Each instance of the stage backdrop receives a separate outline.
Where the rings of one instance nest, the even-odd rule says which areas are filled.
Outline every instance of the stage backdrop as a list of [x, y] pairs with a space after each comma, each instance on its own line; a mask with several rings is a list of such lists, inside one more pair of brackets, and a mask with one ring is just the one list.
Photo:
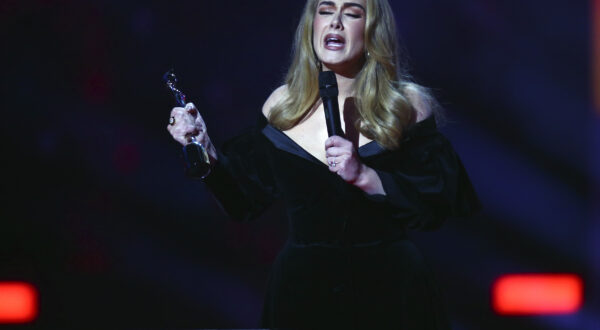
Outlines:
[[[180, 79], [180, 86], [200, 110], [216, 145], [252, 126], [269, 92], [281, 84], [289, 61], [291, 42], [303, 5], [302, 1], [149, 1], [3, 0], [0, 4], [1, 73], [2, 195], [0, 211], [0, 283], [16, 281], [32, 284], [39, 298], [35, 320], [20, 328], [115, 327], [256, 328], [270, 265], [286, 237], [287, 227], [278, 204], [256, 221], [242, 224], [228, 221], [202, 183], [184, 177], [179, 145], [171, 139], [166, 129], [173, 101], [161, 81], [162, 73], [174, 67]], [[411, 233], [443, 286], [454, 329], [598, 329], [600, 262], [600, 212], [598, 207], [600, 180], [600, 103], [593, 107], [592, 50], [592, 6], [587, 1], [499, 1], [489, 0], [425, 1], [392, 1], [412, 75], [420, 83], [433, 89], [446, 111], [448, 122], [442, 129], [459, 152], [483, 204], [483, 212], [472, 219], [451, 219], [437, 232]], [[584, 282], [583, 306], [567, 315], [505, 316], [493, 311], [491, 287], [501, 275], [524, 273], [564, 273], [578, 275]]]

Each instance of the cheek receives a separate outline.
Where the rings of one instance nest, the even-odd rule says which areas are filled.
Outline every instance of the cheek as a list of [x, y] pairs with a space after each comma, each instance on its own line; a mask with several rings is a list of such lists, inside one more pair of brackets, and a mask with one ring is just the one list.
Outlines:
[[323, 18], [318, 16], [316, 16], [313, 22], [313, 30], [312, 34], [313, 40], [313, 46], [315, 50], [317, 50], [321, 44], [320, 41], [321, 37], [323, 37], [322, 34], [323, 28], [323, 24], [327, 24]]
[[363, 24], [356, 26], [354, 30], [353, 28], [352, 38], [355, 42], [355, 45], [360, 47], [364, 47], [364, 35], [365, 31], [364, 24]]
[[313, 34], [317, 32], [315, 31], [318, 31], [320, 26], [323, 24], [323, 18], [318, 15], [317, 14], [314, 18], [313, 23]]

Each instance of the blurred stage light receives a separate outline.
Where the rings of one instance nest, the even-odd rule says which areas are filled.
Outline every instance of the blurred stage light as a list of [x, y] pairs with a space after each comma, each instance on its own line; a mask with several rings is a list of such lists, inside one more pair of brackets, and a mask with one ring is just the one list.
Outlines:
[[37, 317], [38, 311], [38, 296], [37, 291], [31, 284], [20, 282], [0, 282], [0, 324], [27, 323], [32, 321]]
[[544, 315], [567, 314], [576, 312], [582, 304], [583, 296], [583, 282], [579, 276], [571, 274], [516, 274], [512, 275], [505, 275], [499, 278], [494, 284], [492, 290], [492, 302], [494, 311], [501, 315]]
[[592, 35], [593, 40], [592, 41], [592, 62], [593, 60], [592, 67], [594, 71], [593, 78], [594, 80], [592, 85], [596, 111], [600, 116], [600, 0], [592, 0], [592, 24], [593, 28]]

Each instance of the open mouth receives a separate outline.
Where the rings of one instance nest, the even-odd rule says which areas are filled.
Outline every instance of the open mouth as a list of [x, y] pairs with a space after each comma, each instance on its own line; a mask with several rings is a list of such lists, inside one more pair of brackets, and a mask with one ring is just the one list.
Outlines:
[[342, 36], [335, 34], [327, 34], [324, 39], [325, 43], [325, 48], [332, 50], [337, 50], [343, 48], [345, 44], [345, 40]]

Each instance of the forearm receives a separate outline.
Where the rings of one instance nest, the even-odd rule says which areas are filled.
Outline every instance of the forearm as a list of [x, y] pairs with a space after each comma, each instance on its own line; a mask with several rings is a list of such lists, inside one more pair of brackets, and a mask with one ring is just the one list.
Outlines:
[[237, 181], [226, 168], [223, 163], [226, 160], [222, 158], [219, 162], [215, 161], [212, 165], [211, 173], [203, 180], [224, 211], [233, 219], [237, 221], [244, 221], [252, 218], [251, 206], [247, 197], [241, 189]]
[[382, 182], [375, 170], [363, 164], [362, 164], [360, 172], [358, 178], [352, 183], [368, 194], [373, 195], [377, 194], [382, 195], [386, 195]]

